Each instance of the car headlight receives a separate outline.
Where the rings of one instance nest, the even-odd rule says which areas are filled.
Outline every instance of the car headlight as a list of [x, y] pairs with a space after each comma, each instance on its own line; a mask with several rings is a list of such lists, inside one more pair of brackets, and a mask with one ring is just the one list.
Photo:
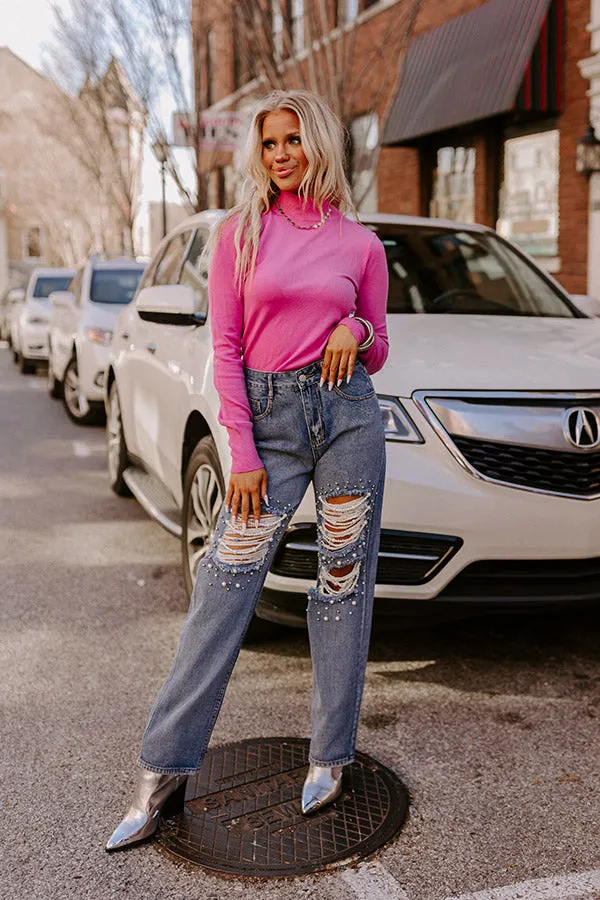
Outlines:
[[32, 325], [48, 325], [48, 319], [40, 316], [33, 315], [31, 316], [27, 316], [25, 320], [27, 324]]
[[107, 330], [96, 328], [86, 328], [84, 332], [86, 339], [94, 343], [98, 343], [106, 346], [110, 345], [112, 339], [113, 333], [111, 330]]
[[397, 398], [383, 395], [378, 395], [378, 399], [384, 425], [386, 440], [395, 441], [417, 443], [425, 443], [423, 438]]

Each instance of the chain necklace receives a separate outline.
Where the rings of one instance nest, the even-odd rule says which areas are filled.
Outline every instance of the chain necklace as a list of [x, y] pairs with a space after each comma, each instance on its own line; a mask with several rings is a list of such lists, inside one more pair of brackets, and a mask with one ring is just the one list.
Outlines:
[[302, 230], [306, 230], [317, 229], [323, 226], [331, 214], [331, 204], [326, 213], [322, 215], [320, 222], [309, 225], [300, 225], [295, 222], [284, 212], [279, 203], [277, 198], [275, 202], [276, 207], [280, 214], [285, 218], [296, 228]]

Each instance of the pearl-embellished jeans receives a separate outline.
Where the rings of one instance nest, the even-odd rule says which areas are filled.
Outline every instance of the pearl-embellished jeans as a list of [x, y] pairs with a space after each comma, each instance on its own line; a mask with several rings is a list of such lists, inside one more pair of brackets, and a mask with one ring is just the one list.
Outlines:
[[170, 672], [156, 699], [142, 743], [139, 765], [161, 773], [193, 773], [200, 767], [239, 651], [280, 539], [312, 480], [316, 498], [319, 556], [317, 585], [309, 590], [307, 614], [313, 671], [311, 762], [326, 766], [343, 765], [353, 761], [370, 634], [385, 470], [385, 447], [382, 417], [372, 382], [362, 363], [358, 360], [349, 384], [319, 387], [321, 361], [294, 371], [270, 373], [246, 369], [247, 392], [254, 419], [255, 443], [268, 475], [268, 504], [264, 504], [258, 525], [251, 517], [247, 531], [222, 508], [209, 552], [200, 563], [190, 607]]

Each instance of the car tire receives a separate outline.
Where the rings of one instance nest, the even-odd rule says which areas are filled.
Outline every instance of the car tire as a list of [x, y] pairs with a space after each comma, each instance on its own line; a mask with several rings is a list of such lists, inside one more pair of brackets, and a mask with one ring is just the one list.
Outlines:
[[63, 400], [66, 411], [71, 420], [78, 424], [87, 425], [98, 424], [103, 418], [102, 404], [90, 402], [79, 393], [79, 379], [77, 358], [74, 354], [65, 371], [63, 383]]
[[56, 377], [53, 370], [51, 358], [48, 359], [47, 381], [47, 387], [49, 396], [54, 399], [62, 399], [62, 390], [63, 386], [62, 382], [58, 379]]
[[[184, 581], [187, 597], [191, 599], [197, 566], [199, 562], [208, 551], [225, 494], [225, 484], [215, 442], [211, 436], [204, 438], [198, 443], [191, 456], [186, 469], [183, 490], [182, 529], [182, 563]], [[261, 641], [280, 633], [281, 627], [254, 615], [246, 634], [245, 643], [251, 643]], [[201, 510], [203, 521], [199, 521], [198, 510]]]
[[107, 448], [107, 465], [111, 488], [118, 496], [125, 497], [132, 496], [131, 492], [124, 479], [123, 474], [130, 464], [127, 448], [123, 431], [120, 404], [116, 382], [113, 382], [110, 388], [106, 424]]
[[35, 362], [25, 358], [26, 357], [20, 356], [20, 370], [21, 374], [27, 375], [36, 374], [37, 365]]

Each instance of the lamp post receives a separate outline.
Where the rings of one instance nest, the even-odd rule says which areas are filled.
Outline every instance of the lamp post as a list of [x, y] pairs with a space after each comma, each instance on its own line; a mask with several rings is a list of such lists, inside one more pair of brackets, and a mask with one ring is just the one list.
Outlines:
[[576, 167], [577, 171], [589, 177], [593, 174], [600, 171], [600, 142], [596, 136], [593, 126], [589, 122], [587, 128], [585, 135], [578, 141]]
[[160, 164], [161, 180], [162, 206], [162, 237], [164, 238], [167, 233], [167, 218], [166, 195], [165, 172], [165, 167], [168, 156], [169, 146], [164, 138], [161, 138], [152, 144], [152, 149], [154, 154]]

